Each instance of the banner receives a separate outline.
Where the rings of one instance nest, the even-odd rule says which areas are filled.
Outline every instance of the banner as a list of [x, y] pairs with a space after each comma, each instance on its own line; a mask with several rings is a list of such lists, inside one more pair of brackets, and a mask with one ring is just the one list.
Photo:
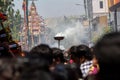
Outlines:
[[22, 8], [24, 12], [24, 21], [27, 25], [28, 27], [28, 0], [23, 0]]

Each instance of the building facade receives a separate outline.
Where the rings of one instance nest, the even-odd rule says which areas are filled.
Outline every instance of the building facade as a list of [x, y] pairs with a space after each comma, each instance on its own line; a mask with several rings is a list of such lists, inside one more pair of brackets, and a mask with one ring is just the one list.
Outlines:
[[85, 12], [88, 19], [92, 20], [93, 16], [93, 9], [92, 4], [92, 0], [84, 0], [84, 2]]
[[88, 22], [88, 27], [89, 27], [88, 31], [89, 35], [89, 41], [87, 42], [91, 43], [92, 37], [92, 23], [91, 22], [93, 18], [93, 14], [92, 5], [92, 0], [84, 0], [84, 6], [86, 15], [85, 13], [85, 15], [87, 19], [86, 22]]
[[109, 14], [108, 1], [109, 0], [85, 0], [86, 3], [84, 4], [88, 6], [86, 7], [85, 7], [87, 11], [86, 11], [88, 15], [90, 29], [91, 33], [90, 31], [91, 35], [91, 36], [92, 42], [93, 40], [95, 37], [95, 36], [98, 37], [100, 33], [100, 36], [102, 34], [105, 27], [108, 27]]
[[93, 18], [100, 16], [105, 16], [106, 15], [107, 16], [109, 12], [108, 5], [108, 0], [92, 0], [93, 12]]
[[109, 0], [109, 7], [111, 18], [111, 22], [110, 22], [114, 31], [120, 31], [120, 0]]
[[93, 16], [92, 24], [93, 28], [93, 31], [98, 31], [96, 30], [100, 27], [108, 27], [109, 17], [109, 11], [108, 4], [108, 0], [92, 0]]

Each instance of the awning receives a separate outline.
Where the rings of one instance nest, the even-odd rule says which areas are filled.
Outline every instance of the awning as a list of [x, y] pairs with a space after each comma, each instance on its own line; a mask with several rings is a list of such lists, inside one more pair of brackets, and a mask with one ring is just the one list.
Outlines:
[[115, 11], [117, 9], [118, 9], [118, 11], [120, 11], [120, 9], [119, 9], [118, 8], [120, 8], [120, 3], [120, 2], [118, 3], [117, 4], [112, 6], [113, 7], [108, 8], [111, 10], [109, 11]]

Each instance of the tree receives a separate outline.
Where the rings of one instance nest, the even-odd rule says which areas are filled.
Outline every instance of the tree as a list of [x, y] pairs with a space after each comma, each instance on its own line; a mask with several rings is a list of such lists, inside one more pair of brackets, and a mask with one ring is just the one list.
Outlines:
[[92, 42], [96, 43], [94, 42], [98, 41], [99, 38], [105, 34], [110, 33], [112, 31], [110, 26], [105, 27], [99, 28], [101, 30], [98, 30], [92, 34], [95, 36], [93, 36], [92, 41]]
[[0, 12], [2, 12], [6, 14], [10, 11], [7, 10], [11, 8], [14, 6], [13, 1], [14, 0], [0, 0]]
[[21, 25], [21, 17], [20, 12], [21, 11], [17, 10], [14, 16], [14, 20], [13, 24], [14, 24], [12, 28], [11, 27], [12, 31], [13, 39], [18, 40], [19, 40], [19, 35], [20, 37], [19, 33]]
[[9, 26], [12, 32], [12, 35], [13, 39], [18, 40], [19, 40], [19, 32], [21, 24], [21, 18], [20, 11], [19, 10], [15, 11], [14, 11], [13, 7], [15, 6], [13, 2], [15, 0], [0, 0], [0, 12], [1, 12], [5, 13], [8, 17], [8, 20], [4, 22], [4, 26], [6, 27]]

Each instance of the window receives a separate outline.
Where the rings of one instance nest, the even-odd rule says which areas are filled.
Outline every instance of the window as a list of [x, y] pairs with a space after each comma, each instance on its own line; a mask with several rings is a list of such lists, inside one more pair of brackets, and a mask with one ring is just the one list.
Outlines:
[[100, 1], [100, 8], [103, 8], [103, 1]]

